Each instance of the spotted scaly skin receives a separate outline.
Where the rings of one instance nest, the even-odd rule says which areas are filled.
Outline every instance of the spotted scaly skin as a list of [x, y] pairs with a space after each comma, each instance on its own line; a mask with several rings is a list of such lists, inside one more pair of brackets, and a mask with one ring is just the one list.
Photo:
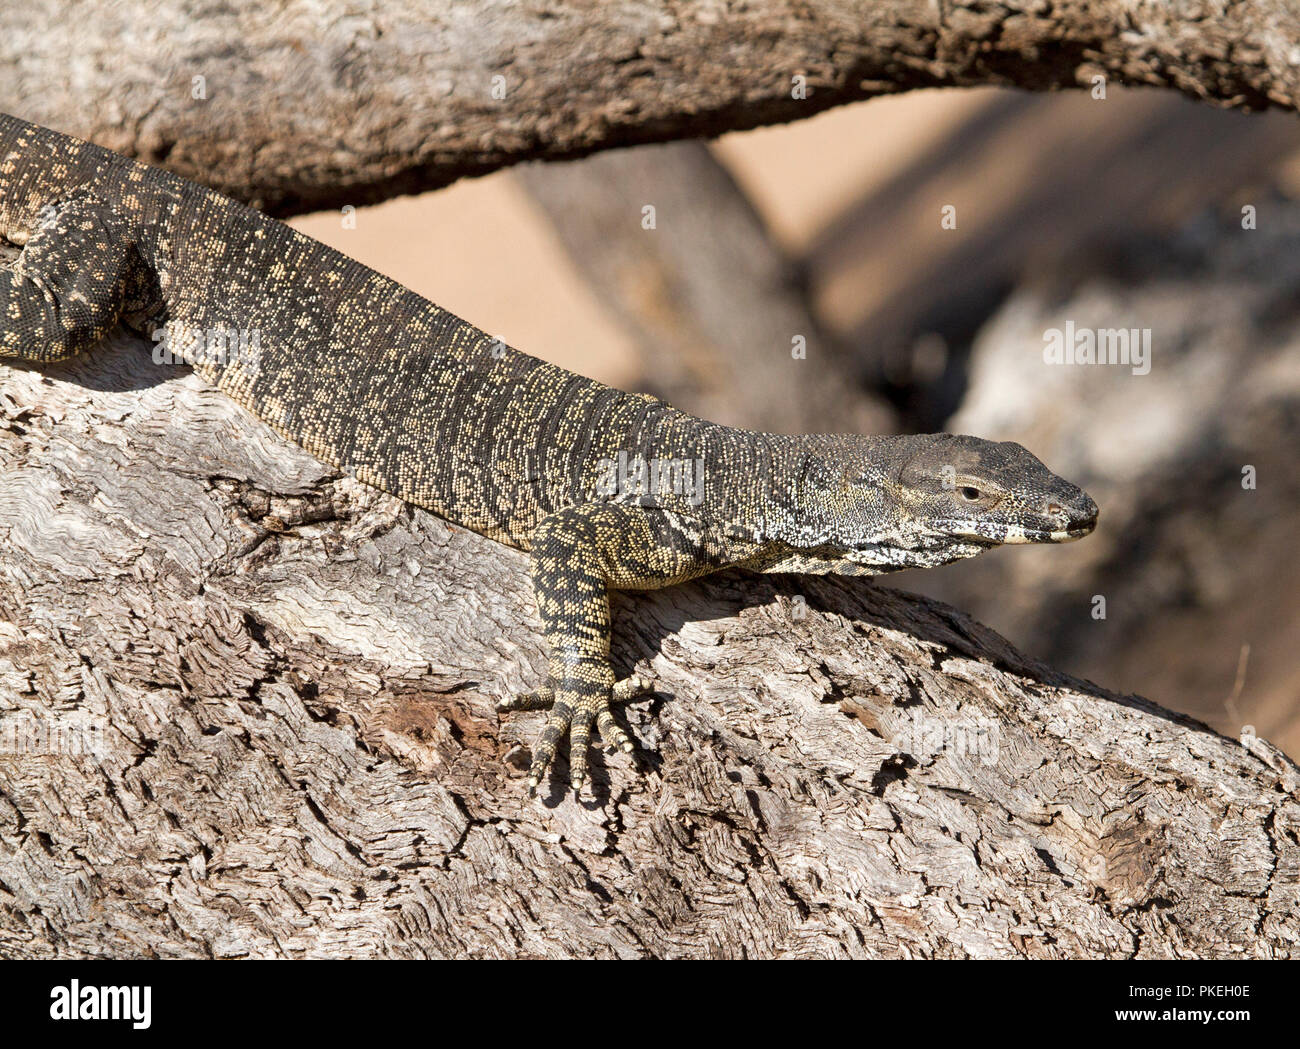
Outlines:
[[608, 746], [634, 749], [610, 708], [650, 687], [638, 676], [617, 682], [610, 662], [609, 590], [654, 590], [735, 565], [757, 571], [872, 575], [951, 562], [1003, 543], [1062, 542], [1091, 532], [1098, 510], [1086, 493], [1056, 476], [1021, 446], [945, 434], [906, 436], [786, 436], [735, 430], [692, 417], [654, 398], [615, 390], [515, 351], [387, 278], [294, 230], [205, 188], [91, 145], [0, 113], [0, 233], [24, 249], [12, 269], [0, 269], [0, 356], [52, 362], [84, 351], [120, 321], [147, 335], [167, 332], [166, 348], [272, 428], [327, 463], [466, 528], [531, 553], [535, 594], [549, 649], [548, 683], [503, 705], [502, 710], [550, 709], [529, 772], [530, 789], [540, 785], [566, 732], [570, 740], [570, 785], [582, 788], [593, 725]]

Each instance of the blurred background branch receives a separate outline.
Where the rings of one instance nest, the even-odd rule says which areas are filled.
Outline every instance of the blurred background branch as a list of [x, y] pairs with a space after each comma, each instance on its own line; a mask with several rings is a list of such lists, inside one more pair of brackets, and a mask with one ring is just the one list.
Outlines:
[[[689, 401], [695, 413], [725, 424], [785, 433], [828, 431], [884, 432], [896, 428], [895, 414], [884, 401], [862, 387], [842, 347], [820, 328], [788, 256], [772, 238], [743, 191], [704, 143], [684, 142], [602, 153], [574, 164], [530, 164], [517, 169], [518, 177], [551, 221], [574, 266], [635, 339], [645, 389], [672, 402]], [[654, 230], [644, 228], [643, 207], [653, 207]], [[663, 237], [653, 236], [661, 220], [667, 228]]]

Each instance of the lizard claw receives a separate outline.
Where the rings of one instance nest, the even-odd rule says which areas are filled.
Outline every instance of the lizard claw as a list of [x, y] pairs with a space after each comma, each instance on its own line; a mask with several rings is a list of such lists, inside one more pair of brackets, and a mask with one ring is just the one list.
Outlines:
[[567, 732], [570, 742], [570, 786], [578, 795], [587, 777], [587, 752], [591, 739], [591, 730], [594, 723], [606, 747], [630, 753], [636, 749], [631, 739], [615, 720], [610, 709], [611, 703], [624, 702], [651, 689], [653, 681], [641, 675], [634, 675], [615, 683], [606, 695], [585, 695], [561, 689], [558, 699], [554, 686], [547, 684], [532, 692], [519, 695], [498, 704], [497, 711], [504, 712], [550, 709], [550, 715], [533, 751], [528, 781], [530, 795], [534, 795], [556, 754], [561, 739]]

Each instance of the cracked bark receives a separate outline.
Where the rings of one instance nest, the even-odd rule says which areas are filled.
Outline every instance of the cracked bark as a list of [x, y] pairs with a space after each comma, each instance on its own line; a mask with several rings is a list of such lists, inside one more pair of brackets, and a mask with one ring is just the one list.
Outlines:
[[[330, 472], [183, 370], [159, 370], [140, 341], [120, 335], [86, 358], [42, 371], [0, 367], [0, 887], [0, 954], [8, 956], [1038, 956], [1291, 955], [1300, 936], [1300, 811], [1297, 768], [1258, 740], [1245, 747], [1139, 698], [1113, 695], [1021, 656], [993, 633], [948, 607], [860, 581], [730, 575], [615, 602], [615, 660], [656, 677], [659, 693], [625, 710], [641, 747], [639, 776], [623, 754], [595, 762], [595, 798], [527, 797], [522, 771], [540, 716], [498, 721], [494, 701], [540, 681], [545, 663], [523, 557]], [[95, 757], [66, 753], [87, 739]]]
[[[797, 119], [845, 102], [916, 88], [1000, 84], [1039, 90], [1090, 85], [1099, 74], [1114, 83], [1164, 86], [1222, 106], [1297, 108], [1300, 98], [1300, 14], [1288, 0], [1135, 4], [1124, 0], [1006, 0], [1002, 2], [910, 0], [764, 0], [738, 5], [639, 0], [613, 5], [576, 0], [533, 3], [394, 0], [366, 11], [337, 0], [312, 5], [240, 2], [216, 5], [189, 0], [164, 6], [141, 0], [87, 7], [72, 0], [38, 0], [0, 9], [0, 108], [138, 157], [283, 215], [421, 191], [527, 159], [578, 156], [613, 146], [703, 136]], [[791, 97], [795, 76], [807, 78], [808, 98]], [[494, 76], [504, 76], [505, 98], [491, 95]]]

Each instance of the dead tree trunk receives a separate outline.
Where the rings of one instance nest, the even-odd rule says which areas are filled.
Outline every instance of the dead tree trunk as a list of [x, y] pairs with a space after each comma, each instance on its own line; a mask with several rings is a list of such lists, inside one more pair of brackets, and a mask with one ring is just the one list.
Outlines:
[[613, 146], [696, 137], [798, 119], [838, 104], [915, 88], [993, 84], [1046, 89], [1114, 83], [1164, 86], [1223, 106], [1300, 108], [1300, 16], [1291, 0], [1133, 4], [1124, 0], [1005, 0], [993, 6], [977, 0], [752, 0], [744, 5], [631, 0], [614, 5], [573, 0], [518, 4], [497, 0], [387, 0], [381, 5], [244, 0], [219, 5], [189, 0], [162, 5], [146, 0], [89, 5], [72, 0], [29, 0], [0, 7], [0, 109], [126, 152], [279, 214], [364, 203], [433, 188], [526, 159], [577, 156]]
[[642, 755], [596, 763], [594, 796], [577, 803], [557, 786], [530, 801], [521, 775], [538, 715], [498, 721], [494, 701], [540, 681], [544, 658], [523, 557], [328, 471], [190, 375], [161, 371], [138, 340], [120, 336], [86, 359], [43, 371], [0, 367], [0, 954], [8, 956], [1275, 956], [1293, 953], [1300, 935], [1300, 776], [1261, 740], [1247, 748], [1141, 699], [1114, 695], [1020, 656], [989, 630], [939, 604], [860, 582], [730, 575], [616, 603], [616, 660], [655, 676], [660, 693], [625, 711]]

